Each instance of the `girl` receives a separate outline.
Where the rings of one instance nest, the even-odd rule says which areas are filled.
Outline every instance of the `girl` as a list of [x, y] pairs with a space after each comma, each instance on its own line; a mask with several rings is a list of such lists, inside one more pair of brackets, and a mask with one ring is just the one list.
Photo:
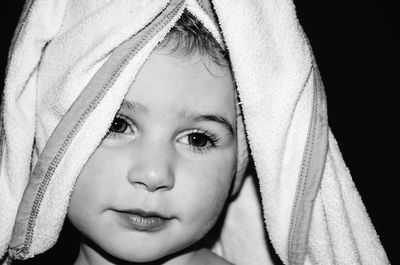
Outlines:
[[[317, 69], [307, 42], [295, 17], [292, 4], [266, 1], [244, 1], [236, 3], [225, 1], [123, 1], [111, 2], [85, 1], [62, 1], [49, 3], [38, 0], [27, 3], [12, 48], [4, 97], [1, 172], [1, 253], [5, 253], [5, 260], [30, 258], [49, 249], [56, 241], [66, 215], [83, 236], [75, 264], [134, 264], [150, 262], [167, 264], [272, 264], [265, 234], [267, 232], [275, 250], [284, 264], [388, 264], [387, 258], [373, 229], [327, 125], [324, 96]], [[257, 180], [245, 172], [248, 156], [239, 104], [243, 110], [246, 131]], [[226, 205], [226, 209], [221, 218], [221, 228], [210, 245], [203, 241]], [[194, 22], [179, 33], [189, 16]], [[236, 99], [235, 86], [240, 99]]]

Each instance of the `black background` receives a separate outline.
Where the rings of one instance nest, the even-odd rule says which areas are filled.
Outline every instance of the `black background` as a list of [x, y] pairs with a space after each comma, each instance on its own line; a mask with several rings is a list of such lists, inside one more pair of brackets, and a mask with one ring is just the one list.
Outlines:
[[[397, 182], [399, 175], [395, 167], [400, 164], [397, 144], [399, 135], [398, 130], [398, 111], [399, 69], [398, 42], [394, 38], [399, 36], [398, 26], [400, 21], [396, 19], [394, 6], [390, 2], [366, 0], [345, 1], [297, 0], [295, 2], [300, 22], [309, 38], [324, 82], [328, 100], [329, 123], [335, 136], [361, 196], [392, 264], [398, 264], [398, 257], [395, 253], [395, 235], [399, 235], [397, 227], [399, 206]], [[8, 48], [22, 8], [23, 0], [14, 0], [2, 2], [1, 15], [0, 79], [4, 81], [4, 74], [7, 58]]]

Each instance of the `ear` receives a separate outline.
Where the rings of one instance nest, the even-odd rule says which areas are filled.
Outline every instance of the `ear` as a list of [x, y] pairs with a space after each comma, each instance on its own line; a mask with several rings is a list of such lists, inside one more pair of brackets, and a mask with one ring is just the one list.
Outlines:
[[245, 176], [246, 171], [249, 159], [247, 139], [246, 136], [244, 124], [244, 119], [239, 105], [237, 105], [237, 120], [236, 124], [237, 142], [237, 167], [236, 174], [233, 185], [231, 196], [237, 195], [239, 191]]

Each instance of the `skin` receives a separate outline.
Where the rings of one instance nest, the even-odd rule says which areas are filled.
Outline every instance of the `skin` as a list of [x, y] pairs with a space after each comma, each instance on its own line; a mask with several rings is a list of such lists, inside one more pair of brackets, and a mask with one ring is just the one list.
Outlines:
[[[170, 265], [189, 264], [229, 264], [228, 262], [196, 244], [215, 224], [229, 194], [236, 169], [236, 155], [237, 151], [235, 98], [234, 87], [230, 70], [226, 67], [219, 66], [196, 53], [189, 58], [171, 55], [161, 50], [153, 52], [138, 74], [110, 128], [110, 131], [88, 161], [78, 179], [71, 197], [68, 212], [68, 217], [72, 223], [86, 238], [81, 244], [79, 256], [75, 264], [166, 264]], [[156, 231], [140, 231], [127, 225], [120, 213], [132, 209], [139, 209], [158, 212], [169, 218], [165, 226]]]

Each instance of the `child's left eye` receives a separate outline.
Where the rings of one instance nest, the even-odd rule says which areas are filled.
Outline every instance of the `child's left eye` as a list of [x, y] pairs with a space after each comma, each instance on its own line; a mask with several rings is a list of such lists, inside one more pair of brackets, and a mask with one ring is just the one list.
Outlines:
[[188, 135], [188, 143], [193, 146], [200, 147], [204, 147], [210, 144], [210, 138], [203, 134], [199, 133], [192, 133]]
[[217, 143], [218, 139], [212, 135], [197, 130], [187, 134], [179, 139], [178, 142], [188, 145], [195, 151], [199, 151], [200, 152], [205, 151], [216, 146], [216, 141]]

